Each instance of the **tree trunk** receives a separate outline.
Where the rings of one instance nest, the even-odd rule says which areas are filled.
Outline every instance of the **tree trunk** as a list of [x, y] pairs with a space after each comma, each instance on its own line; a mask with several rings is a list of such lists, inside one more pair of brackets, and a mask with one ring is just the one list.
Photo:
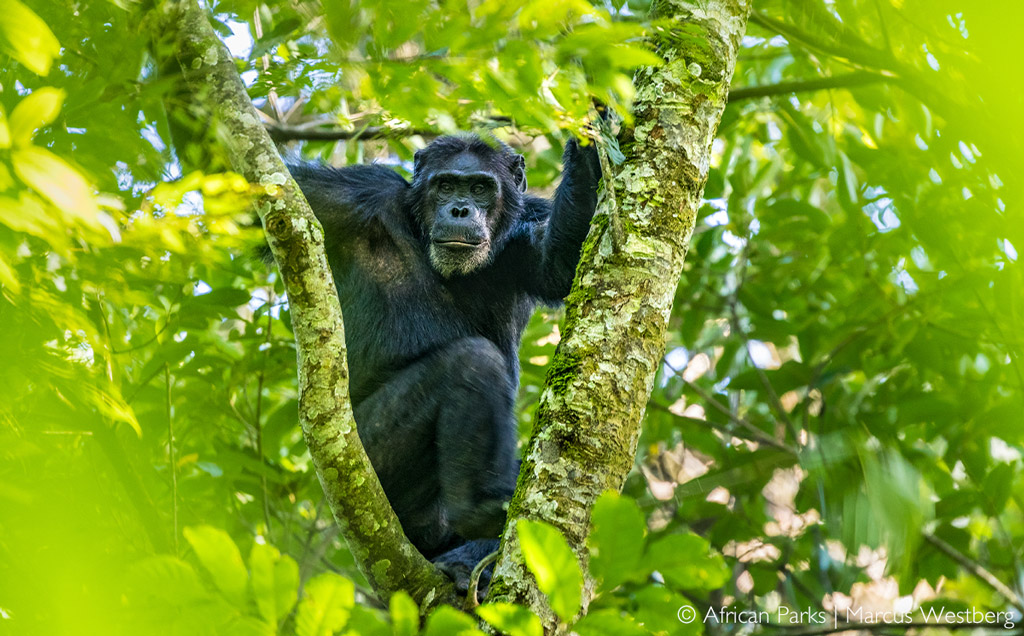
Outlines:
[[[625, 162], [613, 168], [612, 189], [607, 181], [567, 305], [563, 335], [548, 374], [533, 434], [524, 460], [489, 598], [524, 604], [545, 618], [548, 632], [555, 630], [554, 617], [523, 563], [514, 522], [522, 518], [543, 520], [559, 528], [584, 563], [591, 508], [601, 492], [620, 489], [633, 464], [641, 420], [664, 349], [667, 322], [708, 173], [712, 143], [726, 102], [737, 52], [750, 8], [750, 0], [656, 1], [654, 17], [672, 24], [659, 32], [654, 43], [666, 64], [636, 73], [635, 130], [623, 147]], [[590, 595], [584, 592], [584, 613]]]
[[323, 230], [292, 178], [258, 117], [240, 79], [232, 57], [213, 30], [205, 11], [195, 0], [174, 0], [163, 3], [162, 31], [173, 43], [171, 48], [187, 85], [185, 92], [194, 111], [204, 113], [217, 134], [208, 136], [224, 143], [233, 167], [259, 189], [254, 202], [287, 291], [298, 352], [299, 417], [302, 429], [327, 500], [361, 571], [384, 599], [400, 589], [409, 593], [422, 607], [456, 602], [452, 583], [417, 551], [405, 536], [358, 438], [348, 393], [348, 375], [343, 324], [339, 302], [323, 248]]

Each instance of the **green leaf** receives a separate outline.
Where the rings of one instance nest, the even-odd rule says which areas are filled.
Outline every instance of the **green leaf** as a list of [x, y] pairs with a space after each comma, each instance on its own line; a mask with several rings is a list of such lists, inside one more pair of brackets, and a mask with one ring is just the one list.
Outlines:
[[659, 572], [667, 583], [675, 588], [693, 590], [711, 590], [719, 588], [728, 580], [729, 572], [721, 555], [711, 553], [708, 542], [694, 533], [665, 535], [649, 545], [640, 565], [643, 574], [655, 571]]
[[649, 585], [639, 590], [634, 596], [635, 608], [632, 612], [635, 619], [647, 630], [654, 633], [667, 633], [679, 636], [702, 633], [703, 629], [703, 621], [696, 609], [682, 596], [660, 585]]
[[356, 604], [352, 609], [346, 627], [346, 633], [362, 636], [392, 636], [392, 628], [388, 621], [385, 613], [375, 609]]
[[448, 606], [442, 606], [431, 613], [422, 636], [483, 636], [483, 632], [477, 628], [477, 623], [468, 615]]
[[[0, 149], [5, 149], [11, 147], [11, 134], [8, 120], [5, 109], [0, 105]], [[5, 183], [6, 179], [0, 179], [0, 189], [6, 190], [9, 186], [9, 184]], [[6, 166], [3, 171], [6, 172]]]
[[17, 276], [12, 267], [7, 263], [5, 258], [0, 255], [0, 285], [9, 289], [15, 293], [19, 292], [21, 286]]
[[188, 298], [183, 305], [184, 307], [203, 308], [203, 311], [207, 311], [209, 307], [228, 308], [233, 309], [250, 301], [252, 295], [248, 290], [223, 287], [211, 291], [207, 293]]
[[325, 572], [310, 580], [304, 587], [304, 596], [296, 611], [295, 628], [296, 636], [330, 636], [345, 626], [355, 602], [354, 597], [354, 585], [351, 581], [331, 572]]
[[393, 632], [394, 636], [415, 636], [419, 630], [419, 612], [416, 603], [404, 592], [400, 591], [392, 596], [390, 600], [390, 612], [393, 628]]
[[643, 514], [633, 500], [613, 492], [606, 492], [599, 497], [593, 509], [591, 520], [592, 528], [587, 541], [590, 553], [589, 567], [592, 574], [600, 583], [599, 590], [608, 591], [618, 586], [630, 578], [634, 573], [643, 553], [646, 524]]
[[299, 571], [297, 563], [288, 555], [283, 555], [274, 547], [254, 542], [250, 556], [251, 584], [253, 595], [260, 615], [269, 623], [276, 626], [288, 615], [297, 600], [299, 581]]
[[542, 636], [543, 628], [540, 618], [528, 609], [522, 606], [506, 603], [489, 603], [476, 608], [477, 614], [493, 627], [499, 631], [510, 636]]
[[848, 156], [844, 153], [839, 153], [840, 164], [839, 177], [839, 187], [838, 192], [840, 201], [845, 205], [853, 208], [858, 205], [859, 183], [851, 162]]
[[53, 122], [60, 112], [65, 96], [65, 91], [50, 87], [43, 87], [34, 91], [20, 101], [11, 113], [9, 124], [11, 142], [16, 146], [28, 145], [35, 130]]
[[215, 584], [230, 602], [240, 605], [245, 602], [246, 589], [248, 581], [248, 575], [237, 546], [225, 531], [209, 526], [185, 527], [183, 533], [203, 567], [209, 572]]
[[0, 54], [9, 55], [34, 73], [43, 76], [47, 75], [54, 59], [60, 54], [60, 44], [43, 20], [18, 0], [6, 0], [3, 9], [0, 13]]
[[626, 44], [620, 44], [612, 47], [610, 52], [612, 61], [618, 68], [631, 69], [638, 67], [647, 66], [655, 67], [664, 65], [665, 60], [647, 48]]
[[132, 565], [127, 573], [125, 590], [129, 590], [127, 595], [130, 601], [144, 600], [148, 603], [158, 600], [174, 604], [197, 603], [206, 597], [206, 592], [195, 569], [188, 563], [174, 557], [162, 555], [148, 558]]
[[617, 609], [605, 609], [589, 613], [573, 625], [572, 631], [580, 636], [642, 636], [649, 633], [630, 617]]
[[547, 597], [552, 608], [559, 617], [566, 621], [571, 620], [580, 609], [582, 578], [578, 561], [562, 534], [554, 527], [546, 523], [529, 520], [520, 520], [516, 526], [525, 562], [537, 581], [538, 587]]
[[1014, 479], [1016, 472], [1014, 466], [1007, 464], [999, 464], [993, 468], [984, 481], [984, 485], [982, 489], [990, 503], [986, 510], [989, 514], [997, 515], [1002, 513], [1013, 491]]

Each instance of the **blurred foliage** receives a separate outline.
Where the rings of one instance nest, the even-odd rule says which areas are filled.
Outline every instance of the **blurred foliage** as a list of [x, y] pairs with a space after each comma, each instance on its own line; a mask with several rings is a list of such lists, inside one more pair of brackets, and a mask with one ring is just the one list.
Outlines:
[[[704, 625], [677, 621], [680, 608], [792, 609], [862, 607], [877, 611], [926, 603], [1007, 610], [1010, 603], [949, 556], [959, 552], [1020, 594], [1024, 573], [1024, 284], [1017, 251], [1024, 243], [1020, 184], [1024, 71], [1007, 29], [1024, 18], [1020, 3], [904, 0], [765, 0], [756, 3], [733, 86], [765, 87], [760, 98], [732, 100], [718, 133], [704, 206], [671, 319], [670, 343], [646, 416], [637, 465], [622, 496], [607, 495], [595, 507], [589, 544], [597, 597], [573, 629], [582, 634], [698, 633]], [[212, 158], [193, 173], [197, 153], [171, 144], [175, 95], [154, 62], [145, 6], [125, 0], [7, 0], [0, 15], [0, 405], [0, 632], [19, 634], [167, 633], [412, 634], [420, 631], [417, 608], [400, 594], [385, 609], [370, 595], [326, 509], [296, 422], [295, 357], [287, 303], [278, 279], [251, 255], [260, 241], [246, 209], [248, 185]], [[288, 142], [285, 154], [342, 164], [380, 159], [404, 172], [429, 131], [489, 128], [527, 153], [531, 187], [550, 189], [566, 134], [582, 129], [594, 97], [627, 114], [632, 66], [656, 61], [641, 37], [652, 29], [641, 1], [397, 2], [231, 0], [209, 4], [258, 108], [277, 126], [342, 132], [352, 140]], [[562, 536], [535, 523], [523, 533], [529, 565], [564, 623], [576, 620], [581, 578]], [[522, 348], [521, 432], [526, 435], [558, 335], [558, 311], [542, 310], [531, 321]], [[514, 605], [482, 605], [476, 613], [488, 623], [514, 636], [540, 634], [539, 619]], [[427, 634], [478, 633], [474, 619], [449, 608], [434, 613], [423, 627]], [[795, 93], [801, 82], [832, 77], [831, 88]], [[358, 139], [370, 126], [390, 131], [388, 141]]]

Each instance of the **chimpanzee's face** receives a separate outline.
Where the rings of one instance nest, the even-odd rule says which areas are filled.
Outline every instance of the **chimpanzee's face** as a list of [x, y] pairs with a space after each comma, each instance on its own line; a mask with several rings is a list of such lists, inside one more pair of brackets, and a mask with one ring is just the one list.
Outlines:
[[466, 275], [490, 262], [492, 255], [492, 239], [500, 219], [502, 191], [499, 175], [485, 161], [469, 150], [445, 160], [429, 174], [426, 186], [427, 204], [424, 209], [424, 224], [430, 238], [429, 254], [432, 265], [446, 278], [457, 274]]

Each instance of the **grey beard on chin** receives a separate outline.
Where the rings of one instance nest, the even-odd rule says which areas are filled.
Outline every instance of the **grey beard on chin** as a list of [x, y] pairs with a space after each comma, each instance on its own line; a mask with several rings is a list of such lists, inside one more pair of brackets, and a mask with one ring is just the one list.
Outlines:
[[466, 275], [487, 264], [490, 259], [490, 253], [489, 244], [484, 244], [470, 252], [462, 250], [456, 251], [434, 245], [429, 246], [429, 255], [431, 264], [443, 277], [448, 278], [457, 275]]

